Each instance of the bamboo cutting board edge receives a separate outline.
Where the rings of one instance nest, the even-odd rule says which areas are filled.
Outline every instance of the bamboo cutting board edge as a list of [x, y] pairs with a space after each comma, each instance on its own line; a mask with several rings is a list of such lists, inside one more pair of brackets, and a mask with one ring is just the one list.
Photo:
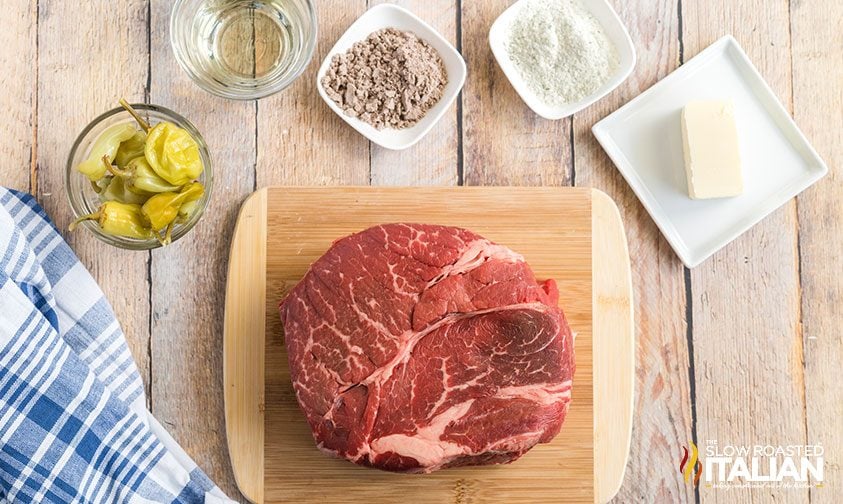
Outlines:
[[[266, 309], [266, 283], [267, 195], [270, 190], [311, 191], [315, 188], [261, 188], [243, 204], [232, 243], [226, 296], [224, 370], [226, 427], [230, 455], [238, 487], [249, 500], [260, 503], [264, 502], [264, 393], [263, 338], [255, 345], [243, 345], [249, 334], [263, 334]], [[592, 194], [593, 303], [594, 347], [614, 348], [612, 352], [597, 352], [594, 357], [595, 376], [594, 385], [594, 489], [596, 502], [610, 501], [622, 483], [630, 443], [634, 361], [630, 264], [625, 234], [617, 207], [607, 195], [595, 190]], [[536, 191], [558, 190], [561, 198], [565, 191], [584, 191], [570, 188], [535, 188]], [[323, 191], [364, 190], [369, 188], [340, 188], [324, 188]], [[412, 187], [386, 190], [414, 191]], [[493, 188], [470, 188], [475, 192]]]
[[[618, 493], [623, 482], [631, 441], [634, 397], [635, 345], [631, 267], [627, 241], [620, 213], [614, 201], [602, 191], [592, 190], [592, 288], [593, 344], [596, 349], [605, 348], [613, 350], [593, 352], [594, 380], [594, 417], [595, 497], [597, 502], [608, 502]], [[602, 253], [611, 249], [612, 254]]]
[[[230, 248], [224, 315], [224, 350], [223, 354], [225, 421], [229, 453], [237, 486], [251, 502], [263, 503], [264, 464], [251, 463], [255, 458], [264, 461], [264, 393], [265, 371], [264, 360], [265, 346], [266, 264], [266, 227], [267, 189], [261, 189], [250, 196], [241, 207]], [[252, 334], [261, 334], [261, 338], [252, 338]]]

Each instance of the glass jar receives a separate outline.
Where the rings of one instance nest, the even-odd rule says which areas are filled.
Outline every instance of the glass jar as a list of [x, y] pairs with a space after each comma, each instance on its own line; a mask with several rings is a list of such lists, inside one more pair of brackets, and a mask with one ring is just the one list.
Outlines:
[[[88, 178], [76, 169], [79, 164], [88, 158], [93, 144], [107, 128], [120, 123], [130, 123], [137, 126], [136, 120], [122, 107], [113, 109], [99, 116], [86, 126], [78, 136], [70, 152], [66, 167], [65, 180], [66, 193], [75, 218], [95, 213], [102, 203]], [[198, 180], [204, 187], [204, 194], [198, 201], [196, 207], [187, 222], [175, 225], [172, 231], [172, 242], [176, 241], [187, 234], [198, 222], [210, 200], [213, 183], [213, 171], [210, 156], [206, 145], [201, 135], [193, 124], [180, 115], [166, 108], [157, 105], [133, 104], [132, 107], [152, 126], [163, 121], [168, 121], [186, 130], [194, 139], [198, 145], [204, 169]], [[157, 239], [137, 239], [105, 234], [94, 220], [80, 223], [78, 232], [90, 232], [103, 242], [125, 249], [136, 250], [151, 250], [162, 246]]]
[[313, 55], [316, 46], [317, 24], [315, 8], [310, 0], [176, 0], [170, 18], [170, 39], [176, 60], [188, 75], [204, 90], [226, 98], [246, 100], [264, 97], [286, 88], [305, 70]]

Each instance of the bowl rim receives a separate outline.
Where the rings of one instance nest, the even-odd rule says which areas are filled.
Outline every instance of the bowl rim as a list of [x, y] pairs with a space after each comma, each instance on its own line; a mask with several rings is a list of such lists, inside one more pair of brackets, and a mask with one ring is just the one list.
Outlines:
[[[593, 15], [596, 8], [604, 11], [610, 21], [619, 31], [609, 27], [599, 19], [596, 20], [606, 32], [612, 31], [621, 34], [617, 37], [623, 46], [618, 45], [616, 40], [607, 34], [621, 57], [617, 68], [606, 82], [592, 93], [575, 102], [559, 106], [546, 105], [532, 92], [517, 72], [513, 64], [509, 62], [507, 53], [501, 39], [504, 26], [528, 0], [517, 0], [498, 16], [489, 29], [488, 42], [494, 58], [511, 85], [525, 104], [538, 115], [549, 120], [558, 120], [566, 118], [585, 109], [606, 96], [613, 91], [629, 77], [637, 62], [637, 55], [634, 44], [627, 28], [610, 3], [606, 0], [580, 0], [584, 8]], [[628, 53], [628, 57], [622, 58], [624, 48]]]
[[[168, 108], [160, 105], [141, 103], [131, 103], [131, 107], [136, 110], [157, 112], [173, 120], [176, 125], [187, 130], [197, 143], [203, 164], [203, 178], [204, 194], [189, 221], [172, 234], [172, 244], [188, 234], [200, 220], [210, 201], [213, 188], [213, 169], [211, 155], [203, 136], [192, 122], [183, 116]], [[74, 159], [85, 138], [90, 134], [92, 130], [104, 121], [121, 113], [129, 113], [122, 107], [116, 107], [100, 114], [86, 125], [76, 137], [67, 157], [64, 176], [65, 194], [75, 220], [86, 213], [89, 208], [84, 208], [76, 201], [71, 193], [72, 184], [70, 178], [78, 176], [85, 177], [76, 171], [74, 164]], [[80, 224], [89, 230], [100, 240], [108, 244], [127, 250], [153, 250], [164, 246], [155, 239], [143, 240], [109, 235], [102, 232], [97, 225], [89, 221], [85, 221]]]
[[317, 48], [319, 31], [317, 9], [314, 0], [303, 0], [307, 6], [312, 29], [312, 33], [308, 40], [305, 57], [301, 59], [299, 67], [292, 73], [270, 85], [266, 85], [259, 92], [257, 86], [255, 92], [242, 94], [227, 92], [225, 87], [211, 85], [206, 82], [187, 60], [180, 48], [181, 44], [176, 39], [176, 11], [182, 8], [188, 0], [175, 0], [170, 12], [169, 25], [169, 37], [171, 50], [180, 68], [189, 76], [191, 81], [206, 92], [223, 98], [238, 101], [251, 101], [267, 97], [282, 91], [290, 86], [301, 77], [310, 65]]
[[[441, 34], [432, 26], [408, 9], [395, 4], [386, 3], [373, 6], [351, 23], [326, 54], [316, 74], [316, 86], [320, 96], [330, 109], [354, 129], [373, 143], [390, 150], [404, 150], [418, 143], [428, 134], [450, 108], [463, 89], [467, 74], [466, 63], [459, 51]], [[402, 142], [391, 142], [386, 137], [387, 133], [375, 129], [361, 120], [346, 114], [327, 94], [322, 86], [321, 81], [327, 71], [334, 56], [343, 52], [338, 47], [350, 33], [361, 25], [389, 11], [396, 12], [406, 17], [420, 28], [418, 35], [427, 39], [428, 34], [447, 49], [447, 54], [440, 54], [444, 61], [448, 58], [457, 66], [458, 74], [453, 76], [449, 74], [449, 83], [455, 83], [452, 89], [442, 97], [435, 107], [442, 107], [431, 118], [428, 124], [422, 127], [419, 123], [402, 131], [419, 128], [412, 137]], [[376, 27], [370, 33], [380, 29]]]

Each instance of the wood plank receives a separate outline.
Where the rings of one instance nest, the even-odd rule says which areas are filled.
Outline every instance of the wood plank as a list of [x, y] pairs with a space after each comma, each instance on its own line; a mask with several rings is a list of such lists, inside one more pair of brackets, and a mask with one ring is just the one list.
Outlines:
[[272, 185], [327, 185], [368, 184], [370, 176], [369, 143], [328, 108], [319, 96], [315, 84], [316, 72], [323, 59], [334, 43], [354, 20], [366, 10], [366, 0], [317, 0], [315, 3], [319, 19], [318, 45], [312, 61], [305, 72], [289, 88], [258, 103], [257, 126], [257, 188]]
[[30, 0], [8, 0], [3, 7], [6, 13], [16, 13], [0, 17], [0, 68], [4, 68], [0, 75], [0, 108], [5, 111], [3, 134], [0, 138], [0, 156], [4, 161], [0, 166], [0, 186], [34, 193], [35, 169], [37, 160], [35, 148], [36, 120], [36, 106], [37, 50], [36, 46], [37, 24], [37, 2]]
[[570, 138], [570, 120], [548, 121], [533, 113], [516, 93], [495, 61], [488, 44], [488, 30], [499, 14], [513, 2], [509, 0], [462, 1], [463, 54], [468, 66], [468, 78], [463, 93], [463, 110], [464, 182], [468, 185], [538, 185], [549, 186], [572, 185]]
[[[802, 333], [799, 329], [800, 308], [795, 203], [791, 201], [733, 243], [691, 272], [694, 360], [698, 420], [697, 435], [704, 450], [705, 440], [715, 440], [720, 444], [801, 444], [805, 442], [805, 412]], [[738, 2], [714, 0], [683, 5], [685, 56], [690, 58], [724, 34], [731, 33], [741, 44], [772, 88], [785, 104], [791, 104], [791, 64], [788, 2], [758, 0]], [[700, 495], [704, 502], [758, 502], [764, 500], [793, 503], [808, 502], [808, 491], [803, 489], [737, 488], [726, 492], [701, 486]]]
[[255, 140], [255, 103], [221, 99], [204, 92], [194, 84], [175, 62], [170, 48], [168, 28], [172, 2], [168, 0], [151, 0], [151, 76], [150, 101], [173, 109], [194, 123], [208, 144], [214, 166], [214, 187], [211, 202], [202, 219], [189, 235], [173, 245], [153, 252], [151, 270], [152, 292], [152, 412], [199, 465], [230, 497], [238, 496], [226, 446], [223, 400], [223, 313], [227, 257], [238, 206], [254, 188]]
[[[425, 185], [456, 185], [458, 178], [458, 168], [459, 135], [457, 118], [458, 108], [456, 101], [423, 140], [411, 148], [401, 151], [393, 151], [371, 144], [371, 184], [376, 185], [412, 186]], [[406, 8], [431, 25], [451, 43], [458, 47], [456, 37], [457, 31], [456, 27], [457, 13], [455, 0], [401, 0], [397, 2], [384, 0], [369, 0], [370, 6], [385, 3], [394, 3]]]
[[831, 168], [828, 177], [798, 198], [799, 236], [802, 292], [802, 313], [807, 419], [807, 443], [822, 443], [826, 453], [825, 462], [824, 487], [810, 490], [811, 503], [838, 503], [843, 492], [843, 432], [839, 427], [843, 412], [843, 389], [838, 378], [840, 365], [843, 360], [843, 342], [839, 335], [843, 297], [843, 278], [840, 274], [839, 252], [843, 246], [843, 186], [839, 169], [843, 164], [843, 146], [839, 132], [843, 119], [843, 66], [843, 2], [827, 2], [821, 5], [810, 2], [792, 2], [791, 7], [791, 31], [793, 74], [793, 111], [795, 119]]
[[609, 194], [618, 204], [626, 227], [632, 262], [636, 332], [636, 387], [632, 444], [624, 484], [614, 502], [694, 502], [694, 492], [682, 479], [673, 462], [681, 455], [681, 446], [691, 439], [693, 424], [688, 370], [689, 356], [686, 334], [683, 267], [647, 213], [590, 132], [592, 125], [665, 76], [677, 66], [679, 60], [678, 15], [674, 0], [638, 0], [633, 2], [612, 1], [613, 5], [630, 33], [638, 56], [638, 62], [631, 76], [615, 92], [574, 117], [574, 141], [576, 185], [597, 187]]
[[[118, 106], [119, 97], [142, 101], [147, 74], [147, 53], [146, 2], [138, 0], [124, 2], [118, 10], [108, 0], [77, 3], [41, 0], [38, 9], [38, 154], [37, 197], [82, 262], [89, 269], [110, 302], [125, 333], [131, 350], [148, 390], [150, 365], [149, 350], [149, 287], [147, 276], [149, 253], [117, 249], [98, 240], [92, 235], [81, 230], [72, 234], [66, 231], [72, 215], [65, 193], [64, 173], [68, 154], [77, 134], [97, 115]], [[115, 78], [115, 69], [119, 69], [119, 78]]]
[[[482, 188], [460, 189], [381, 189], [349, 188], [314, 189], [270, 187], [268, 211], [267, 299], [279, 300], [336, 238], [378, 223], [407, 221], [421, 216], [422, 221], [465, 226], [523, 253], [539, 278], [557, 278], [570, 326], [577, 332], [576, 347], [578, 367], [574, 385], [574, 401], [562, 432], [552, 443], [538, 446], [511, 466], [492, 468], [456, 468], [423, 477], [391, 474], [359, 467], [326, 457], [315, 448], [291, 387], [276, 301], [267, 304], [266, 365], [266, 502], [339, 502], [350, 492], [365, 502], [394, 502], [405, 497], [414, 502], [499, 502], [556, 502], [564, 498], [571, 502], [593, 502], [593, 449], [591, 323], [591, 194], [590, 190]], [[558, 225], [550, 227], [529, 217], [538, 213], [549, 216]], [[609, 249], [606, 256], [622, 262], [621, 250]], [[249, 300], [242, 300], [241, 306], [255, 304]]]

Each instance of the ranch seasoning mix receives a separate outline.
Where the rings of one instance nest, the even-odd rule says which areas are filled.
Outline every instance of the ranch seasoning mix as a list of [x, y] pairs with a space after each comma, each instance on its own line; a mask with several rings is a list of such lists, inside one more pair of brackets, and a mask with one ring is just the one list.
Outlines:
[[576, 102], [589, 95], [606, 82], [619, 65], [617, 50], [608, 38], [600, 24], [578, 0], [525, 0], [510, 27], [505, 43], [510, 59], [532, 92], [548, 105], [559, 106]]

